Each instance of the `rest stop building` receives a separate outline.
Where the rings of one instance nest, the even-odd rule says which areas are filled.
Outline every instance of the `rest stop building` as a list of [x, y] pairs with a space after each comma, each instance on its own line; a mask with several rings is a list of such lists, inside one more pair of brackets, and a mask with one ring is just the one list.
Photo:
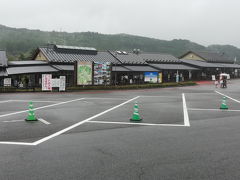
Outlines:
[[[66, 86], [77, 86], [77, 76], [76, 72], [77, 66], [77, 62], [87, 62], [91, 64], [93, 69], [95, 64], [99, 64], [100, 67], [108, 62], [110, 65], [110, 75], [109, 84], [115, 85], [134, 84], [152, 83], [172, 82], [194, 80], [211, 80], [212, 76], [224, 72], [230, 74], [231, 78], [235, 78], [239, 77], [239, 73], [240, 65], [234, 64], [234, 60], [230, 59], [224, 54], [205, 52], [196, 52], [190, 51], [178, 58], [175, 57], [169, 54], [136, 52], [114, 51], [98, 51], [94, 48], [79, 47], [56, 45], [53, 44], [37, 48], [33, 56], [32, 60], [26, 61], [7, 61], [6, 55], [6, 51], [0, 51], [0, 86], [4, 86], [4, 80], [11, 78], [11, 86], [18, 87], [41, 87], [42, 78], [42, 74], [51, 74], [53, 78], [58, 78], [61, 76], [66, 76]], [[88, 85], [95, 85], [94, 79]], [[104, 85], [104, 81], [98, 81], [100, 82]], [[92, 71], [92, 75], [97, 72]]]

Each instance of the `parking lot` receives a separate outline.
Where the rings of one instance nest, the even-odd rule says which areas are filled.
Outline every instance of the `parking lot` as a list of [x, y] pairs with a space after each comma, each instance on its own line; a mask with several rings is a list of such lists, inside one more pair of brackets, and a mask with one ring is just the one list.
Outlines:
[[[240, 103], [239, 86], [240, 80], [233, 80], [226, 89], [215, 88], [213, 84], [188, 87], [141, 90], [107, 91], [66, 93], [36, 93], [0, 94], [0, 153], [1, 157], [0, 164], [0, 179], [236, 179], [240, 175], [238, 167], [240, 162], [238, 153], [240, 133], [239, 129]], [[25, 122], [28, 112], [28, 104], [31, 100], [33, 103], [38, 121], [30, 122]], [[134, 111], [135, 102], [139, 107], [139, 111], [142, 121], [138, 122], [130, 121]], [[226, 102], [229, 108], [228, 110], [220, 110], [223, 96], [227, 98]]]

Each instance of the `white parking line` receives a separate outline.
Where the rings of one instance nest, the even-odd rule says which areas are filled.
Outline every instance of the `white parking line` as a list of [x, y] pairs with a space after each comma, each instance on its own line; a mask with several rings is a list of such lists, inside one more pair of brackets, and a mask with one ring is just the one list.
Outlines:
[[[140, 97], [138, 96], [137, 96], [124, 102], [111, 108], [104, 111], [86, 119], [70, 126], [55, 133], [32, 143], [22, 142], [16, 142], [0, 141], [0, 144], [19, 145], [30, 145], [34, 146], [44, 142], [55, 137], [64, 133], [68, 131], [85, 123], [91, 120], [109, 112], [130, 102]], [[68, 101], [64, 103], [70, 102], [77, 101], [77, 100], [71, 100], [73, 101]], [[85, 98], [80, 98], [83, 99]], [[77, 99], [79, 100], [81, 99]], [[58, 104], [59, 106], [59, 103]]]
[[0, 140], [0, 144], [4, 144], [13, 145], [22, 145], [33, 146], [34, 144], [33, 143], [21, 142], [15, 142], [3, 141], [1, 142]]
[[8, 121], [1, 121], [4, 122], [23, 122], [25, 120], [10, 120]]
[[225, 109], [227, 110], [217, 109], [207, 109], [193, 108], [188, 108], [188, 110], [195, 111], [221, 111], [226, 112], [224, 111], [235, 112], [239, 112], [240, 110], [233, 110]]
[[[34, 110], [37, 110], [47, 108], [56, 106], [69, 103], [82, 100], [86, 98], [81, 98], [79, 99], [78, 99], [67, 101], [54, 104], [43, 106], [36, 108], [32, 109]], [[10, 116], [12, 115], [24, 113], [30, 111], [28, 110], [22, 110], [24, 111], [19, 111], [7, 114], [1, 115], [0, 114], [0, 118]]]
[[39, 140], [33, 143], [33, 145], [37, 145], [44, 142], [48, 140], [64, 133], [68, 131], [85, 123], [93, 119], [98, 117], [111, 111], [128, 103], [140, 97], [138, 96], [137, 96], [118, 105], [106, 110], [91, 117], [77, 123], [64, 129], [57, 132], [53, 134]]
[[41, 118], [38, 118], [38, 120], [45, 124], [50, 125], [48, 124], [52, 124], [51, 123]]
[[110, 100], [128, 100], [125, 98], [99, 98], [95, 97], [97, 98], [93, 97], [89, 98], [91, 97], [85, 97], [85, 99], [90, 99], [94, 100], [97, 99], [95, 100], [99, 99], [102, 100], [100, 99], [107, 100], [109, 99]]
[[183, 107], [184, 121], [184, 125], [186, 126], [190, 126], [189, 118], [188, 113], [187, 107], [186, 104], [185, 94], [183, 92], [182, 94]]
[[53, 103], [58, 103], [62, 101], [50, 101], [36, 100], [11, 100], [9, 101], [16, 102], [40, 102]]
[[89, 121], [86, 123], [93, 123], [108, 124], [112, 124], [127, 125], [133, 125], [148, 126], [170, 126], [177, 127], [175, 126], [185, 127], [185, 125], [179, 124], [160, 124], [148, 123], [144, 123], [134, 122], [136, 123], [132, 122], [117, 122], [101, 121]]
[[0, 104], [3, 103], [11, 102], [13, 100], [7, 100], [3, 101], [0, 101]]
[[153, 97], [160, 98], [180, 98], [177, 96], [173, 97], [175, 96], [139, 96], [142, 97], [151, 97], [155, 98]]
[[230, 99], [238, 103], [240, 103], [240, 101], [233, 98], [224, 94], [219, 92], [215, 90], [215, 92]]

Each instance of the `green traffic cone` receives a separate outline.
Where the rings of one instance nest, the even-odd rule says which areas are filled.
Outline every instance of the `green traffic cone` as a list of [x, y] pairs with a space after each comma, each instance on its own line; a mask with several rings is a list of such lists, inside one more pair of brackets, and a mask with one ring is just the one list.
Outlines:
[[36, 118], [33, 106], [33, 103], [31, 102], [29, 102], [29, 109], [27, 118], [24, 120], [29, 121], [37, 121], [37, 118]]
[[134, 121], [141, 121], [142, 119], [140, 117], [138, 109], [139, 109], [137, 102], [135, 102], [134, 109], [134, 111], [131, 119], [129, 120]]
[[226, 97], [224, 97], [222, 98], [222, 102], [220, 108], [221, 109], [228, 109], [228, 107], [226, 103]]

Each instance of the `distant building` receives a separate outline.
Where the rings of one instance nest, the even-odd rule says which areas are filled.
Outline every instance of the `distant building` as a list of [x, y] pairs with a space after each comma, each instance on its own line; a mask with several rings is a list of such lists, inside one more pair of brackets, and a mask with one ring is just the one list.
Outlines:
[[211, 76], [220, 74], [222, 72], [229, 73], [232, 78], [237, 77], [239, 77], [239, 73], [238, 69], [240, 69], [240, 65], [236, 64], [234, 64], [234, 59], [229, 58], [225, 53], [205, 52], [193, 51], [189, 51], [178, 58], [184, 63], [184, 64], [193, 66], [202, 70], [197, 73], [198, 74], [194, 74], [194, 78], [199, 79], [211, 79]]
[[[239, 77], [239, 73], [240, 65], [234, 63], [234, 61], [224, 54], [205, 52], [196, 52], [190, 51], [178, 58], [175, 57], [169, 54], [155, 53], [146, 53], [139, 50], [131, 52], [121, 51], [98, 51], [94, 48], [84, 47], [66, 46], [52, 44], [37, 48], [31, 60], [19, 61], [8, 61], [6, 55], [6, 51], [0, 51], [0, 86], [3, 86], [4, 78], [11, 78], [11, 85], [15, 87], [41, 87], [42, 78], [42, 74], [51, 74], [53, 78], [58, 78], [61, 76], [66, 76], [66, 86], [76, 86], [76, 62], [80, 62], [107, 63], [107, 62], [111, 64], [111, 70], [109, 83], [114, 85], [129, 84], [156, 83], [167, 82], [176, 82], [190, 80], [194, 80], [211, 79], [212, 75], [216, 75], [222, 72], [229, 73], [232, 78]], [[91, 83], [94, 84], [95, 80]]]

